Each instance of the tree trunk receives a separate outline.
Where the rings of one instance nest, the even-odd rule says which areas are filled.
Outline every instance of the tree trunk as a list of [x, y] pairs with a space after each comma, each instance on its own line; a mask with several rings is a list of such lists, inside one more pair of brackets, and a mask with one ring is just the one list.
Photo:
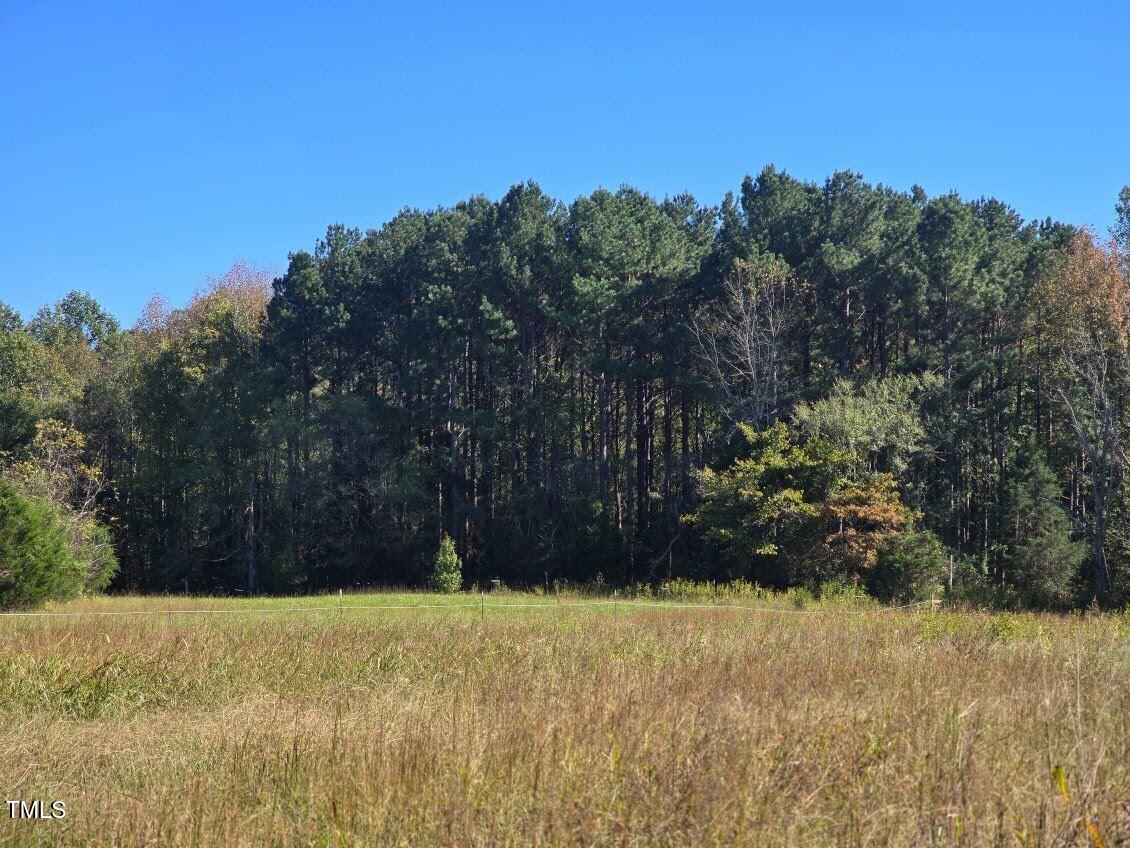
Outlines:
[[253, 470], [250, 477], [249, 492], [249, 504], [247, 512], [247, 522], [245, 535], [247, 566], [247, 594], [255, 594], [258, 589], [258, 567], [256, 553], [257, 542], [256, 537], [256, 515], [257, 481], [256, 475]]
[[610, 438], [610, 390], [608, 372], [604, 371], [600, 375], [598, 387], [599, 451], [599, 470], [600, 488], [605, 524], [607, 529], [611, 519], [611, 499], [609, 458]]
[[1093, 469], [1092, 489], [1093, 503], [1091, 540], [1093, 576], [1097, 599], [1104, 600], [1108, 597], [1111, 586], [1110, 574], [1105, 554], [1105, 543], [1108, 525], [1105, 485], [1099, 479], [1098, 469]]

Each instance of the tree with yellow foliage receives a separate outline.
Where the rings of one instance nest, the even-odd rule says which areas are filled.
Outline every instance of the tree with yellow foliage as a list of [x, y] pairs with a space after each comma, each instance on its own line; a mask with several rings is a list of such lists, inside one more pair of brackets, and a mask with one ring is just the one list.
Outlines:
[[1130, 385], [1130, 278], [1121, 264], [1116, 243], [1102, 244], [1084, 230], [1077, 237], [1063, 262], [1040, 281], [1033, 294], [1037, 298], [1038, 330], [1049, 346], [1052, 368], [1046, 379], [1063, 406], [1066, 423], [1078, 442], [1091, 497], [1077, 506], [1074, 518], [1086, 530], [1091, 546], [1092, 576], [1096, 598], [1107, 599], [1112, 585], [1105, 550], [1111, 508], [1129, 462], [1121, 439], [1122, 411]]

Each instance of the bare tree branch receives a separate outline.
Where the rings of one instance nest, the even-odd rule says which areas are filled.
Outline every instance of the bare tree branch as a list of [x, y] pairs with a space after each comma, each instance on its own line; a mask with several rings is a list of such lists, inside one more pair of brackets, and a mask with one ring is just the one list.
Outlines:
[[725, 282], [721, 305], [711, 312], [692, 321], [690, 330], [708, 379], [723, 398], [723, 409], [732, 422], [750, 422], [759, 430], [771, 423], [779, 414], [781, 373], [786, 333], [792, 317], [793, 278], [784, 263], [763, 261], [758, 263], [738, 261]]

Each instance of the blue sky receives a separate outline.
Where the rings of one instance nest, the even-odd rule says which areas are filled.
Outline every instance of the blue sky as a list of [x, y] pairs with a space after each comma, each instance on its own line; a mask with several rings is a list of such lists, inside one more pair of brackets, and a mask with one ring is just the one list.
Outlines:
[[207, 276], [222, 273], [236, 258], [282, 268], [289, 251], [309, 247], [331, 222], [374, 228], [403, 207], [449, 204], [476, 192], [495, 197], [528, 177], [562, 199], [627, 182], [660, 196], [685, 190], [711, 205], [770, 161], [801, 178], [820, 180], [842, 167], [897, 188], [998, 196], [1028, 218], [1049, 216], [1107, 231], [1119, 188], [1130, 180], [1130, 2], [882, 3], [836, 2], [480, 4], [338, 3], [64, 3], [0, 0], [0, 298], [29, 315], [74, 288], [90, 292], [128, 325], [154, 292], [181, 304]]

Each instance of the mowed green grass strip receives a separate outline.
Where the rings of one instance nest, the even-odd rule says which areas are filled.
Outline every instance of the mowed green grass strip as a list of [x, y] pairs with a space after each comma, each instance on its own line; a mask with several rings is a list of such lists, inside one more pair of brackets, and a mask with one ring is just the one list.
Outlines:
[[51, 612], [153, 612], [149, 615], [0, 618], [0, 784], [7, 798], [67, 802], [67, 818], [56, 821], [0, 821], [0, 845], [560, 845], [591, 844], [1116, 845], [1130, 839], [1130, 624], [1127, 615], [1050, 616], [865, 609], [859, 615], [817, 605], [799, 613], [782, 598], [747, 602], [777, 612], [590, 600], [578, 596], [370, 593], [275, 599], [98, 598], [50, 608]]

